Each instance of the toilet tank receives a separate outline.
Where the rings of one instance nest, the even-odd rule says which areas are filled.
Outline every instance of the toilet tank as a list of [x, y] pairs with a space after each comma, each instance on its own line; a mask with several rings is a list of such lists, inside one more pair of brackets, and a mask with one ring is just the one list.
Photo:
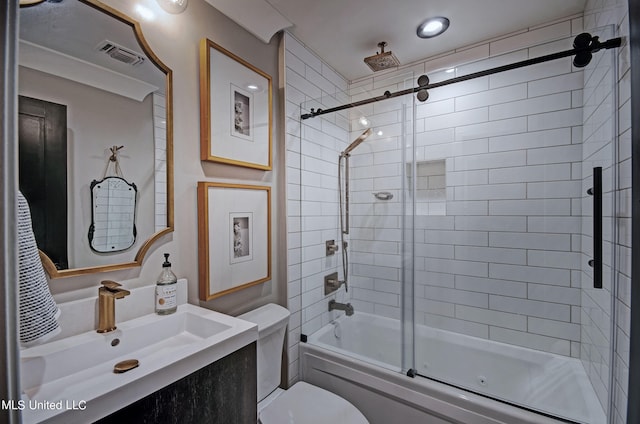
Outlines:
[[286, 330], [290, 313], [286, 308], [276, 304], [268, 304], [248, 312], [237, 317], [258, 325], [257, 355], [257, 376], [258, 402], [262, 400], [279, 386], [281, 378], [281, 373], [282, 355]]

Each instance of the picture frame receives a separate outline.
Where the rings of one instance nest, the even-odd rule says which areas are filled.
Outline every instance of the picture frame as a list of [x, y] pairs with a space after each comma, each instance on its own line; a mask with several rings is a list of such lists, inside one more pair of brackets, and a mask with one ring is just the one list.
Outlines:
[[198, 216], [199, 294], [200, 300], [207, 301], [252, 286], [271, 280], [271, 190], [269, 186], [212, 182], [198, 182], [197, 190], [198, 206]]
[[200, 42], [200, 108], [201, 160], [265, 170], [272, 170], [272, 134], [273, 130], [272, 115], [272, 80], [271, 76], [207, 38]]

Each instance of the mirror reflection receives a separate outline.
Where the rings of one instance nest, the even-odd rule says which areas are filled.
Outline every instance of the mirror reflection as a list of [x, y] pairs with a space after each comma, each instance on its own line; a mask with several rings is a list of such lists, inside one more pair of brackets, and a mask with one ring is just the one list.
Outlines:
[[[172, 192], [171, 97], [171, 72], [148, 47], [139, 29], [131, 19], [95, 0], [65, 0], [61, 2], [46, 2], [20, 9], [19, 82], [19, 150], [20, 188], [30, 204], [34, 230], [47, 272], [54, 278], [92, 272], [139, 266], [151, 243], [163, 234], [172, 230]], [[93, 182], [104, 180], [111, 147], [125, 146], [118, 154], [118, 163], [128, 182], [134, 185], [138, 192], [133, 198], [133, 215], [125, 221], [119, 213], [106, 213], [93, 201], [105, 192]], [[103, 228], [125, 226], [127, 234], [123, 243], [98, 242], [97, 223]]]
[[110, 252], [116, 252], [128, 249], [134, 244], [137, 232], [135, 222], [136, 197], [137, 189], [134, 183], [128, 183], [125, 179], [115, 176], [109, 176], [99, 181], [95, 180], [91, 183], [92, 221], [89, 231], [89, 240], [92, 250], [103, 253]]

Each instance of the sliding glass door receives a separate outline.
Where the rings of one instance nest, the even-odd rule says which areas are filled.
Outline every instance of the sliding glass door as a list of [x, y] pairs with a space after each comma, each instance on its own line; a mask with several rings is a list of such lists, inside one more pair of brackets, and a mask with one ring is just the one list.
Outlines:
[[[416, 103], [416, 143], [413, 163], [415, 215], [414, 219], [415, 371], [421, 375], [536, 411], [579, 422], [604, 423], [609, 403], [612, 331], [613, 256], [616, 177], [615, 51], [600, 51], [586, 68], [576, 68], [570, 57], [484, 77], [431, 90], [428, 102]], [[524, 48], [480, 62], [461, 65], [442, 73], [458, 76], [571, 48], [574, 38]], [[611, 38], [611, 31], [601, 31], [601, 39]]]

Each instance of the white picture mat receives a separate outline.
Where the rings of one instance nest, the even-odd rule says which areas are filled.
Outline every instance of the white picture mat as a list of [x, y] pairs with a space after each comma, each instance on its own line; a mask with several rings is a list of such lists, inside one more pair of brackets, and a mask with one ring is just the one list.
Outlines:
[[[208, 192], [209, 254], [209, 293], [217, 293], [267, 277], [268, 272], [268, 194], [267, 190], [209, 187]], [[230, 255], [229, 248], [233, 245], [232, 232], [228, 227], [230, 222], [229, 216], [237, 211], [251, 211], [253, 218], [252, 227], [252, 260], [234, 263], [229, 262]]]
[[[210, 134], [210, 155], [225, 158], [237, 161], [253, 163], [265, 166], [269, 166], [269, 80], [251, 69], [246, 67], [214, 48], [209, 46], [210, 61], [211, 65], [210, 74]], [[252, 119], [251, 139], [245, 139], [234, 136], [228, 123], [233, 121], [233, 103], [231, 85], [241, 88], [245, 88], [251, 84], [256, 85], [260, 89], [252, 93]]]

